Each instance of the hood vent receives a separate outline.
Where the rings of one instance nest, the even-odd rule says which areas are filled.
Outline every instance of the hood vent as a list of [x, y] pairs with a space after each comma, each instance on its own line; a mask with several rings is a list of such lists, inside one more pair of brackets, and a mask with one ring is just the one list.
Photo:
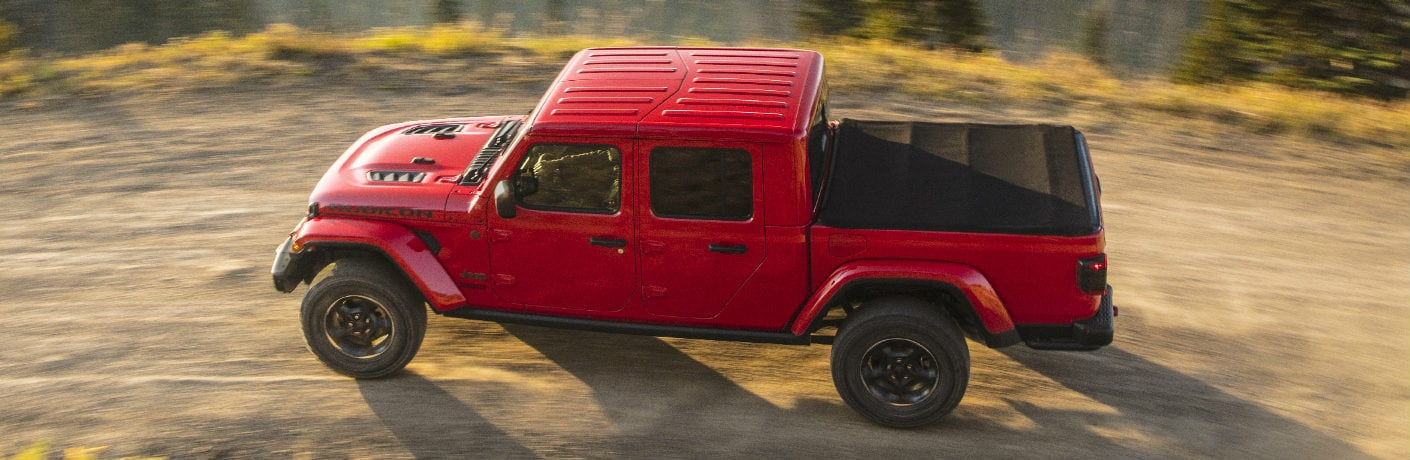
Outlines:
[[446, 134], [457, 132], [464, 125], [458, 124], [432, 124], [430, 125], [422, 125], [409, 128], [403, 131], [402, 134], [407, 135], [423, 135], [427, 134], [431, 135]]
[[426, 172], [396, 171], [369, 171], [366, 176], [370, 181], [377, 182], [390, 182], [417, 183], [421, 182], [426, 176]]

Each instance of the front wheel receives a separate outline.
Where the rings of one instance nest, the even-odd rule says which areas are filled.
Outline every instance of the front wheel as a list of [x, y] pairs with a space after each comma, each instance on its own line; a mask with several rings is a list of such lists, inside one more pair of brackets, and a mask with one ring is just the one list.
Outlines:
[[311, 287], [304, 298], [301, 310], [301, 321], [306, 344], [318, 359], [337, 372], [357, 378], [375, 378], [390, 375], [402, 369], [415, 355], [424, 337], [426, 325], [426, 310], [420, 295], [408, 287], [400, 275], [380, 263], [362, 259], [340, 260], [334, 267], [331, 274]]
[[872, 421], [885, 426], [907, 428], [929, 424], [945, 416], [958, 405], [966, 389], [969, 375], [969, 352], [958, 325], [938, 308], [914, 298], [886, 298], [867, 303], [841, 326], [832, 351], [832, 372], [834, 383], [842, 399], [855, 410]]

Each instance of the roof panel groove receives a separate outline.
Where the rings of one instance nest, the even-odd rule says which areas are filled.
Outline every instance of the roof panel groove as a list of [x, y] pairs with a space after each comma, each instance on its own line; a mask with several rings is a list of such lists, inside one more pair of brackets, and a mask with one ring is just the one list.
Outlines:
[[553, 109], [550, 113], [554, 115], [583, 116], [621, 116], [638, 115], [639, 109], [631, 109], [619, 108], [615, 109], [609, 108], [603, 108], [599, 109], [595, 108], [593, 109]]
[[578, 70], [578, 73], [673, 73], [679, 71], [679, 68], [673, 67], [613, 67], [609, 68], [583, 68]]
[[771, 112], [720, 111], [704, 110], [663, 110], [660, 115], [668, 117], [700, 117], [723, 118], [737, 118], [767, 120], [782, 120], [786, 117], [783, 113]]
[[587, 57], [646, 57], [653, 56], [666, 57], [670, 56], [670, 51], [631, 50], [606, 50], [587, 53]]
[[643, 87], [631, 86], [603, 86], [599, 87], [585, 86], [569, 87], [562, 91], [566, 93], [581, 92], [667, 92], [670, 88], [662, 86]]
[[714, 68], [702, 69], [696, 70], [696, 73], [707, 74], [731, 74], [754, 75], [763, 75], [793, 78], [797, 78], [797, 73], [792, 71], [765, 69], [752, 69]]
[[697, 52], [688, 54], [693, 57], [724, 58], [760, 58], [783, 59], [791, 59], [795, 60], [800, 59], [800, 55], [796, 54], [779, 54], [757, 53], [752, 52], [748, 53], [738, 52]]
[[757, 60], [734, 59], [732, 60], [695, 60], [692, 64], [704, 66], [758, 66], [775, 67], [798, 68], [798, 62], [777, 62]]
[[785, 101], [772, 101], [741, 99], [705, 98], [689, 98], [683, 97], [675, 100], [676, 104], [687, 105], [719, 105], [742, 106], [783, 108], [787, 108], [789, 104]]
[[787, 90], [761, 89], [748, 88], [712, 87], [697, 87], [688, 89], [688, 92], [696, 94], [721, 94], [744, 95], [769, 96], [787, 98], [792, 96], [792, 92]]
[[611, 96], [595, 97], [577, 96], [579, 97], [563, 97], [556, 100], [560, 104], [649, 104], [655, 101], [655, 98], [645, 96], [635, 97], [622, 96], [616, 97]]
[[760, 78], [739, 78], [717, 77], [697, 77], [692, 80], [693, 83], [730, 84], [744, 84], [774, 86], [794, 86], [793, 82], [789, 80], [768, 79]]
[[602, 60], [590, 60], [584, 61], [583, 65], [669, 65], [674, 62], [669, 59], [604, 59]]

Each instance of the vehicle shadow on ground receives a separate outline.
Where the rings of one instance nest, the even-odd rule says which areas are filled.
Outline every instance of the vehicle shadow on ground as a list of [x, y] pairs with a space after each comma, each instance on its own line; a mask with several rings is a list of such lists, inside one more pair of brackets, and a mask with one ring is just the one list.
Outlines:
[[1169, 443], [1171, 448], [1187, 455], [1220, 458], [1251, 456], [1262, 458], [1374, 458], [1347, 442], [1275, 413], [1257, 404], [1226, 392], [1200, 380], [1117, 347], [1108, 347], [1096, 352], [1100, 359], [1073, 360], [1071, 352], [1039, 351], [1018, 346], [1001, 349], [1001, 353], [1027, 368], [1115, 410], [1117, 414], [1071, 417], [1066, 412], [1040, 408], [1015, 400], [1009, 404], [1042, 426], [1049, 427], [1086, 423], [1089, 431], [1101, 427], [1133, 428], [1151, 437]]
[[[453, 458], [472, 454], [489, 458], [527, 458], [538, 457], [533, 451], [525, 447], [478, 414], [476, 410], [465, 404], [434, 383], [408, 370], [395, 377], [382, 379], [359, 379], [357, 383], [362, 397], [378, 418], [416, 458]], [[361, 436], [362, 430], [351, 428], [354, 436]]]
[[[506, 324], [502, 329], [583, 384], [609, 424], [584, 426], [573, 438], [556, 440], [575, 449], [618, 457], [740, 456], [863, 456], [886, 452], [902, 457], [932, 457], [938, 447], [950, 452], [986, 452], [978, 457], [1032, 456], [1035, 444], [1054, 456], [1141, 457], [1370, 458], [1353, 445], [1178, 371], [1114, 346], [1089, 354], [1032, 350], [1020, 346], [998, 350], [1012, 363], [989, 363], [1012, 369], [985, 378], [1014, 378], [1007, 373], [1022, 367], [1107, 407], [1099, 410], [1058, 407], [1029, 401], [1022, 395], [1046, 392], [1032, 376], [1011, 382], [993, 381], [987, 397], [1001, 404], [962, 404], [954, 414], [933, 425], [915, 430], [892, 430], [869, 423], [836, 399], [802, 397], [791, 407], [779, 407], [668, 342], [655, 337], [609, 334]], [[364, 400], [404, 446], [418, 457], [438, 457], [475, 452], [493, 453], [498, 457], [537, 455], [490, 421], [507, 414], [480, 413], [436, 384], [412, 372], [396, 378], [358, 383]], [[760, 378], [773, 385], [789, 383], [788, 366], [756, 368]], [[549, 416], [573, 418], [576, 409], [565, 407]], [[793, 371], [815, 373], [819, 361]], [[1015, 416], [1032, 422], [1014, 425]], [[798, 384], [816, 386], [816, 378]]]
[[619, 434], [606, 447], [617, 455], [632, 457], [677, 457], [685, 453], [695, 456], [736, 455], [745, 452], [762, 455], [769, 452], [799, 454], [781, 445], [774, 436], [783, 420], [798, 419], [793, 413], [806, 412], [818, 417], [844, 417], [850, 412], [844, 407], [805, 400], [795, 409], [783, 409], [735, 383], [722, 374], [656, 337], [559, 330], [508, 324], [503, 326], [510, 334], [539, 352], [586, 385]]

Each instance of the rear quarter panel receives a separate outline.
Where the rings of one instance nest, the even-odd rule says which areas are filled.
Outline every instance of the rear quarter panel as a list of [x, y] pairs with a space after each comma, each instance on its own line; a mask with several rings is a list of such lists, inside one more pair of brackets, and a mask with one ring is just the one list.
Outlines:
[[1076, 283], [1077, 259], [1100, 254], [1105, 246], [1102, 233], [1078, 237], [1067, 237], [890, 230], [839, 229], [816, 225], [812, 230], [812, 290], [818, 290], [839, 267], [854, 261], [867, 260], [928, 261], [962, 264], [976, 268], [989, 282], [1015, 324], [1065, 324], [1093, 316], [1099, 307], [1100, 296], [1081, 292]]

